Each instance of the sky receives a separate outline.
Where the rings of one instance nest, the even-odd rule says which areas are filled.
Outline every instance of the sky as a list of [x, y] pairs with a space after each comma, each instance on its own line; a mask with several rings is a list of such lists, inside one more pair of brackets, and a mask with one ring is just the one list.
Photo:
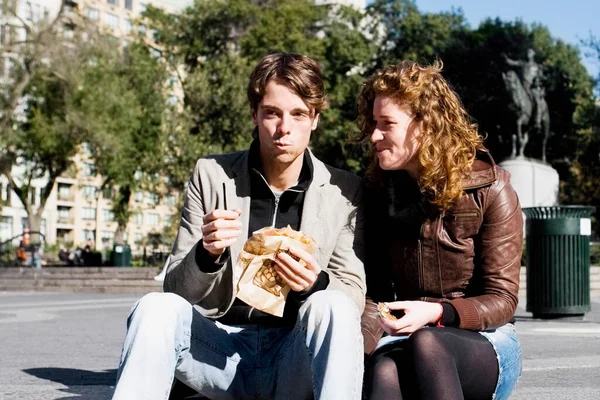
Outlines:
[[[472, 28], [477, 28], [480, 22], [489, 17], [499, 17], [504, 21], [513, 21], [518, 18], [527, 24], [538, 23], [547, 26], [552, 36], [574, 45], [579, 45], [580, 40], [589, 38], [590, 33], [600, 39], [600, 0], [416, 0], [417, 7], [423, 12], [431, 12], [448, 11], [453, 7], [462, 9], [465, 16]], [[583, 54], [585, 50], [580, 45], [582, 61], [592, 76], [597, 77], [600, 73], [600, 62], [596, 60], [587, 60]]]

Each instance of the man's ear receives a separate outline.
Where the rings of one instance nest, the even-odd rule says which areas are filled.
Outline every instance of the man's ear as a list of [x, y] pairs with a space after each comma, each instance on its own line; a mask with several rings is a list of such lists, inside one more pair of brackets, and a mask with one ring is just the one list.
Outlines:
[[313, 131], [317, 128], [319, 120], [320, 114], [316, 114], [313, 120], [311, 130]]

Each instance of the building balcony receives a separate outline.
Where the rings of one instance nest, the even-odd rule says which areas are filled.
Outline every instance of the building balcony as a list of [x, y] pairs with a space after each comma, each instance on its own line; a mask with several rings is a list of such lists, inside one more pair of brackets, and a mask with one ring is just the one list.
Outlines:
[[57, 201], [70, 202], [74, 202], [75, 200], [75, 195], [74, 193], [64, 194], [59, 193], [57, 196]]
[[62, 225], [74, 225], [74, 218], [72, 217], [58, 217], [57, 222], [57, 224]]

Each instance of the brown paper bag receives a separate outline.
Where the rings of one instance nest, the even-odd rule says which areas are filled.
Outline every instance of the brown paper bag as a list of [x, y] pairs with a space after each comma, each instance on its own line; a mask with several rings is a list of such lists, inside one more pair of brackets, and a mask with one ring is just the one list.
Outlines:
[[288, 227], [279, 229], [269, 227], [261, 229], [253, 233], [244, 246], [244, 250], [240, 253], [235, 270], [235, 278], [237, 282], [237, 298], [263, 312], [282, 317], [287, 296], [290, 288], [274, 269], [274, 260], [278, 252], [296, 248], [302, 249], [312, 254], [316, 247], [314, 240], [310, 237], [292, 229]]

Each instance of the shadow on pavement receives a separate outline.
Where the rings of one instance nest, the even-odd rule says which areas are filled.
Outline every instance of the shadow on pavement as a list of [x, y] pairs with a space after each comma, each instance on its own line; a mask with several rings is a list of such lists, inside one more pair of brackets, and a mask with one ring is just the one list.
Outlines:
[[99, 393], [89, 386], [102, 386], [111, 387], [115, 384], [117, 373], [117, 369], [104, 370], [100, 372], [69, 368], [47, 367], [49, 368], [33, 368], [25, 369], [22, 371], [38, 378], [43, 379], [62, 384], [69, 388], [59, 389], [61, 392], [78, 395], [81, 397], [66, 397], [63, 399], [89, 399], [110, 398], [113, 389], [109, 390], [110, 394], [106, 393], [108, 396], [98, 396]]

